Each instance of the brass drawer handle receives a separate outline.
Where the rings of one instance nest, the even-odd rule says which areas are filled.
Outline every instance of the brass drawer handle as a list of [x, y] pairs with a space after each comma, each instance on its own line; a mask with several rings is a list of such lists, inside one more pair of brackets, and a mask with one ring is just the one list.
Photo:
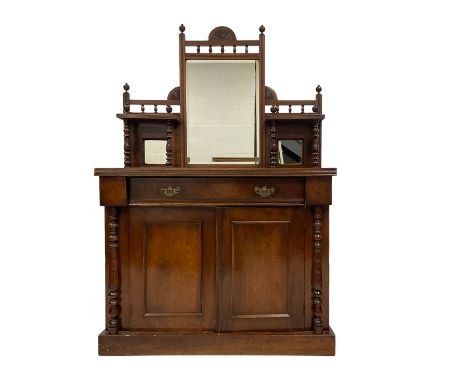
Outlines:
[[161, 188], [160, 191], [161, 194], [167, 197], [172, 197], [180, 192], [180, 187], [178, 186], [176, 187], [170, 186], [166, 188]]
[[265, 185], [261, 187], [257, 187], [256, 185], [255, 190], [256, 194], [263, 198], [266, 198], [274, 194], [275, 192], [275, 187], [269, 188]]

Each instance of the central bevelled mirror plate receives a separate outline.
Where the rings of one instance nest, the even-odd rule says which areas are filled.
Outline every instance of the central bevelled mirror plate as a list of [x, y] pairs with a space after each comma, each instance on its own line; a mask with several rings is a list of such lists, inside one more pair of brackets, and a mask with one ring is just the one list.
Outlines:
[[186, 102], [187, 124], [187, 163], [192, 164], [258, 164], [259, 138], [258, 65], [258, 60], [187, 60], [186, 65]]

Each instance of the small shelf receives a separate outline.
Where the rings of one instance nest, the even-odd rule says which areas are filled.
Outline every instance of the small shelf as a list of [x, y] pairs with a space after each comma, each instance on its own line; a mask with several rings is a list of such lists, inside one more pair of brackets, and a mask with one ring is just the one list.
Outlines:
[[180, 113], [134, 113], [128, 112], [130, 113], [124, 113], [116, 114], [117, 118], [121, 119], [148, 120], [174, 120], [179, 121], [180, 119]]
[[302, 113], [266, 113], [265, 115], [265, 119], [268, 120], [322, 120], [326, 117], [325, 116], [324, 114]]

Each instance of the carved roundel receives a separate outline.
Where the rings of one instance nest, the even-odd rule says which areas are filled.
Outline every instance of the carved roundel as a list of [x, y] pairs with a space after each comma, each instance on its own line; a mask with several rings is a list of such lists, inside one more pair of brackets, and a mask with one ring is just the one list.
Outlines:
[[271, 88], [267, 86], [265, 86], [265, 101], [268, 102], [277, 101], [278, 99], [275, 91]]
[[235, 33], [229, 28], [224, 26], [218, 26], [211, 31], [209, 35], [208, 40], [237, 40]]
[[179, 86], [174, 88], [168, 93], [167, 100], [180, 100], [180, 88]]

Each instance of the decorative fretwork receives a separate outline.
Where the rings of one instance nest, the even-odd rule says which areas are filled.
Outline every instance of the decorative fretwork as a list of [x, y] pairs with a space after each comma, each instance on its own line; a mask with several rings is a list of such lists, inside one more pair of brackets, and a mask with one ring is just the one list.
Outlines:
[[274, 120], [271, 122], [270, 133], [270, 166], [273, 167], [277, 167], [278, 150], [277, 149], [276, 128], [276, 123]]
[[321, 257], [322, 235], [322, 218], [323, 216], [322, 207], [316, 205], [313, 209], [313, 266], [312, 285], [313, 283], [312, 292], [312, 314], [313, 320], [312, 325], [314, 333], [319, 335], [322, 334], [323, 329], [322, 316], [322, 270]]
[[313, 130], [312, 145], [312, 166], [315, 167], [320, 167], [321, 160], [320, 156], [320, 121], [318, 120], [314, 122]]
[[124, 167], [127, 167], [131, 165], [131, 161], [130, 157], [131, 153], [130, 146], [130, 134], [129, 123], [128, 119], [124, 119]]
[[271, 88], [267, 86], [265, 88], [265, 106], [270, 106], [270, 111], [272, 114], [283, 113], [291, 114], [291, 117], [299, 116], [299, 114], [320, 114], [322, 111], [322, 96], [320, 92], [322, 89], [319, 84], [316, 88], [317, 93], [315, 99], [309, 100], [282, 100], [278, 99], [276, 92]]
[[[248, 55], [253, 59], [260, 59], [260, 52], [253, 52], [249, 53], [249, 47], [259, 47], [260, 51], [260, 39], [264, 38], [263, 31], [265, 30], [264, 26], [260, 27], [261, 33], [259, 40], [238, 40], [233, 30], [225, 26], [218, 26], [211, 31], [207, 40], [198, 40], [186, 41], [184, 33], [181, 33], [182, 39], [180, 42], [181, 46], [184, 50], [184, 58], [187, 59], [205, 56], [218, 57], [240, 55], [241, 57], [244, 53]], [[196, 54], [194, 51], [196, 47]], [[258, 49], [253, 48], [254, 51]], [[230, 52], [232, 47], [232, 53]]]
[[172, 142], [173, 125], [173, 121], [169, 120], [168, 120], [166, 124], [166, 166], [172, 166], [173, 155]]
[[123, 88], [124, 88], [123, 99], [123, 112], [135, 114], [136, 112], [135, 110], [131, 110], [132, 105], [138, 105], [140, 108], [140, 113], [143, 113], [151, 114], [151, 111], [148, 113], [146, 107], [151, 105], [154, 114], [158, 114], [158, 106], [165, 106], [165, 110], [167, 114], [171, 114], [173, 111], [173, 105], [177, 106], [179, 109], [180, 101], [180, 87], [176, 87], [171, 90], [168, 94], [167, 99], [163, 100], [157, 99], [149, 100], [135, 99], [131, 99], [128, 91], [131, 87], [126, 83]]
[[115, 207], [109, 207], [108, 212], [108, 277], [107, 300], [107, 329], [109, 334], [117, 334], [120, 328], [120, 312], [121, 314], [120, 297], [121, 293], [120, 286], [119, 263], [119, 210]]

